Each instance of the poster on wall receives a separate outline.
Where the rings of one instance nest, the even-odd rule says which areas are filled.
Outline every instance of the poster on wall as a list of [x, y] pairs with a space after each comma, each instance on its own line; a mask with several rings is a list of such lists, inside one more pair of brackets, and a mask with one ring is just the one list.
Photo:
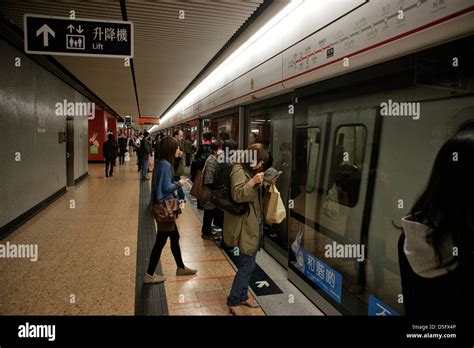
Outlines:
[[90, 154], [99, 154], [99, 150], [100, 144], [97, 138], [98, 133], [95, 132], [91, 138], [90, 137], [89, 142]]

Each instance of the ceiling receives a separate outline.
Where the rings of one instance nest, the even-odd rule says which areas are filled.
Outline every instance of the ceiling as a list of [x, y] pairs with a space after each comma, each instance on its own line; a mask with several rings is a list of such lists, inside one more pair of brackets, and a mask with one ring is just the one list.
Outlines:
[[[150, 2], [125, 0], [127, 19], [134, 23], [134, 56], [133, 63], [138, 99], [136, 96], [131, 67], [126, 67], [123, 59], [111, 58], [55, 56], [57, 60], [99, 97], [121, 116], [131, 115], [135, 120], [139, 113], [145, 117], [159, 117], [246, 21], [264, 0], [238, 1], [162, 1]], [[51, 0], [35, 1], [1, 0], [0, 5], [0, 13], [23, 30], [23, 17], [24, 13], [68, 17], [70, 10], [74, 10], [77, 18], [123, 20], [120, 1], [55, 1]], [[179, 18], [180, 10], [184, 10], [184, 19]]]

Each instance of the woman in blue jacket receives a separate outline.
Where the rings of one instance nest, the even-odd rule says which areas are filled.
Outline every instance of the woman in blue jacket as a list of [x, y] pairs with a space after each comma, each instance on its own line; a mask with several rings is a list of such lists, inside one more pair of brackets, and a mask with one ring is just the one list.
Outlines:
[[[173, 181], [173, 169], [174, 161], [178, 147], [178, 143], [176, 139], [168, 136], [161, 140], [159, 148], [159, 160], [153, 174], [152, 187], [152, 198], [153, 202], [161, 202], [173, 199], [177, 191], [185, 184], [186, 180]], [[154, 274], [155, 270], [160, 258], [162, 251], [169, 237], [171, 241], [171, 250], [177, 265], [176, 276], [195, 275], [197, 270], [190, 269], [184, 265], [181, 254], [179, 243], [180, 236], [175, 223], [163, 223], [157, 222], [157, 235], [155, 244], [151, 253], [149, 266], [144, 281], [146, 283], [154, 283], [166, 281], [166, 278], [160, 275]]]

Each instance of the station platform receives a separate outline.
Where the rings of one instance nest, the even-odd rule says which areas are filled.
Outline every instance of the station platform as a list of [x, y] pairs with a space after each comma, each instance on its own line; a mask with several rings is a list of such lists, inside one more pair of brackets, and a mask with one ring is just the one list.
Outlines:
[[[187, 266], [198, 270], [197, 276], [175, 276], [176, 266], [171, 252], [169, 240], [163, 251], [157, 272], [167, 276], [167, 281], [160, 284], [143, 284], [143, 278], [156, 235], [156, 226], [150, 210], [150, 181], [140, 181], [133, 158], [123, 166], [117, 165], [111, 178], [104, 178], [104, 164], [89, 164], [89, 176], [75, 187], [69, 187], [66, 193], [3, 240], [4, 244], [24, 244], [37, 245], [38, 251], [37, 260], [8, 258], [0, 259], [0, 278], [9, 280], [0, 288], [0, 314], [5, 315], [187, 315], [230, 315], [226, 301], [237, 267], [215, 241], [201, 239], [202, 211], [197, 211], [195, 201], [186, 191], [187, 201], [177, 223], [183, 260]], [[252, 292], [251, 296], [261, 304], [261, 308], [244, 308], [245, 315], [253, 316], [272, 315], [323, 315], [320, 311], [286, 279], [283, 268], [262, 249], [258, 254], [257, 264], [267, 272], [282, 291], [276, 295], [257, 296]], [[293, 301], [286, 301], [290, 294]]]

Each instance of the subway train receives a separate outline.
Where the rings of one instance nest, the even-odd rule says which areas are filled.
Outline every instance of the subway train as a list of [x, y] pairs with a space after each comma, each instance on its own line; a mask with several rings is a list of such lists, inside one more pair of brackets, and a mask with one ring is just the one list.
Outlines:
[[230, 138], [238, 141], [241, 149], [247, 147], [249, 134], [254, 133], [270, 150], [273, 166], [282, 172], [277, 185], [287, 209], [287, 218], [280, 225], [266, 226], [264, 247], [287, 271], [288, 278], [325, 313], [331, 315], [404, 315], [397, 249], [397, 243], [402, 230], [401, 218], [406, 216], [427, 182], [436, 154], [444, 142], [458, 131], [474, 128], [473, 60], [474, 2], [467, 0], [386, 0], [374, 1], [355, 0], [325, 3], [293, 2], [264, 27], [255, 32], [248, 45], [210, 66], [211, 73], [193, 83], [186, 94], [167, 110], [151, 132], [170, 134], [176, 129], [184, 129], [186, 136], [200, 138], [204, 132], [212, 131], [218, 140]]

